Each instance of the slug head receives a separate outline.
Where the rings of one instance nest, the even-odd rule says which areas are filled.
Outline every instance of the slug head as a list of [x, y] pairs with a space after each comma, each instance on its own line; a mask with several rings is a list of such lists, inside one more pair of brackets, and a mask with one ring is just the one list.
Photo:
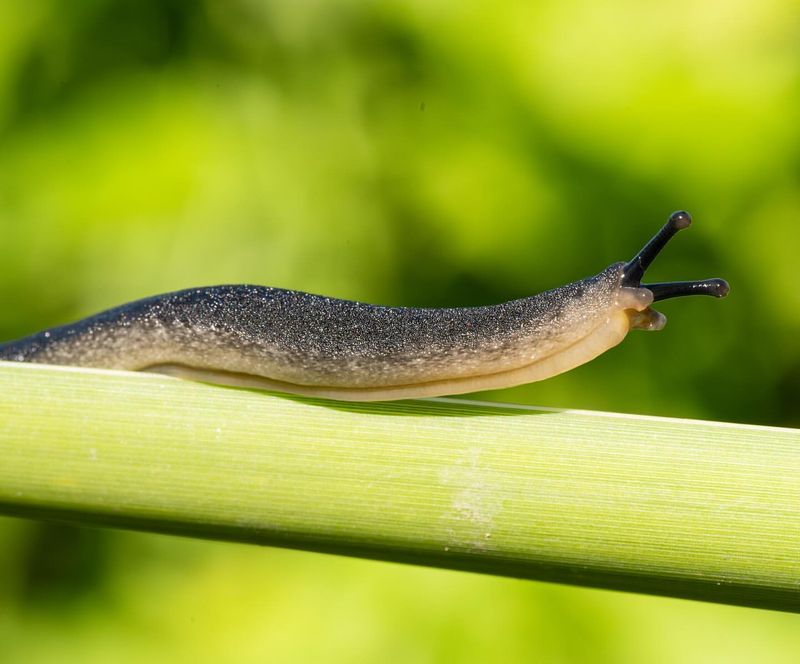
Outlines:
[[[691, 225], [692, 219], [688, 212], [676, 211], [671, 215], [666, 223], [652, 239], [636, 254], [632, 260], [622, 266], [621, 292], [620, 298], [631, 298], [631, 307], [627, 307], [631, 329], [659, 330], [666, 324], [666, 317], [649, 307], [650, 303], [677, 297], [696, 295], [706, 295], [719, 298], [726, 296], [731, 288], [724, 279], [709, 279], [693, 281], [668, 282], [642, 285], [641, 281], [651, 263], [675, 234]], [[646, 307], [642, 308], [643, 299], [650, 299]], [[652, 293], [652, 300], [641, 291]], [[625, 306], [624, 300], [621, 304]]]

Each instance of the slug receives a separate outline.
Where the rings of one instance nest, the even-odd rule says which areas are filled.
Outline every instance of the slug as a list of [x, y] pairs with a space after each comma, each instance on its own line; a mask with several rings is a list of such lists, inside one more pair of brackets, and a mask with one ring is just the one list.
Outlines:
[[496, 305], [466, 308], [413, 308], [378, 306], [282, 289], [248, 285], [227, 285], [178, 291], [135, 301], [75, 322], [0, 345], [0, 360], [154, 372], [214, 383], [257, 388], [341, 400], [370, 401], [439, 396], [514, 386], [558, 375], [588, 361], [621, 342], [630, 329], [660, 330], [667, 318], [650, 307], [653, 302], [688, 295], [726, 296], [730, 286], [722, 279], [649, 284], [640, 283], [647, 268], [672, 237], [692, 222], [688, 212], [674, 212], [665, 225], [630, 262], [614, 264], [594, 276], [533, 296]]

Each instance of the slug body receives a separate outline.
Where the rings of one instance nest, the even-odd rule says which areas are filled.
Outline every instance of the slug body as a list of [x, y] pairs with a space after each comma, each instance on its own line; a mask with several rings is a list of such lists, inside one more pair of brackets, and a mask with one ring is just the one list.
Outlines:
[[[345, 400], [369, 401], [424, 397], [506, 387], [548, 378], [582, 364], [621, 342], [630, 329], [660, 330], [667, 319], [650, 307], [654, 300], [690, 294], [726, 295], [728, 285], [720, 280], [642, 286], [639, 281], [649, 262], [689, 216], [678, 212], [632, 262], [614, 264], [598, 275], [533, 296], [493, 306], [466, 308], [413, 308], [377, 306], [270, 287], [239, 285], [192, 289], [161, 295], [126, 304], [71, 324], [51, 329], [0, 346], [0, 360], [158, 372], [210, 382]], [[650, 247], [652, 256], [641, 257]]]

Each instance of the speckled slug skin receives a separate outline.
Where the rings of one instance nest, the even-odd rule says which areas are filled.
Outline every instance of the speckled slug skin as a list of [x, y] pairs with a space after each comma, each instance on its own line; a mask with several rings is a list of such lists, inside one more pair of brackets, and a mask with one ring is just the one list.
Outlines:
[[[622, 340], [629, 327], [624, 310], [644, 311], [653, 298], [647, 289], [621, 288], [622, 266], [620, 262], [596, 276], [533, 296], [494, 306], [426, 309], [376, 306], [293, 291], [257, 286], [221, 286], [186, 290], [136, 301], [101, 313], [71, 325], [61, 326], [0, 346], [0, 359], [54, 364], [135, 370], [151, 370], [234, 384], [244, 384], [294, 392], [344, 398], [392, 398], [391, 388], [398, 388], [396, 398], [482, 389], [475, 379], [489, 375], [503, 383], [503, 375], [542, 364], [595, 334], [606, 337], [600, 348], [591, 348], [592, 357]], [[557, 370], [562, 371], [590, 359], [581, 353]], [[513, 384], [531, 380], [521, 376]]]

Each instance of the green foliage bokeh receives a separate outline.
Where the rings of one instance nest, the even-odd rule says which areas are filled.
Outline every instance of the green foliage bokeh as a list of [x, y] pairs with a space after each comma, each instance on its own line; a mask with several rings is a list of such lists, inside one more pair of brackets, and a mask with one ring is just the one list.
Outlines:
[[[630, 0], [512, 3], [430, 1], [86, 0], [0, 3], [0, 339], [13, 338], [146, 295], [197, 285], [251, 282], [379, 303], [425, 306], [479, 305], [520, 297], [585, 276], [632, 255], [676, 207], [692, 211], [696, 225], [676, 239], [648, 275], [654, 280], [723, 276], [733, 285], [727, 301], [685, 300], [663, 303], [670, 324], [659, 334], [632, 333], [623, 345], [584, 367], [546, 382], [483, 395], [486, 399], [789, 426], [800, 426], [800, 266], [800, 9], [790, 0], [650, 4]], [[800, 643], [797, 617], [317, 556], [139, 535], [61, 529], [6, 519], [0, 523], [0, 648], [24, 662], [170, 661], [185, 657], [200, 661], [709, 661], [791, 661]]]

